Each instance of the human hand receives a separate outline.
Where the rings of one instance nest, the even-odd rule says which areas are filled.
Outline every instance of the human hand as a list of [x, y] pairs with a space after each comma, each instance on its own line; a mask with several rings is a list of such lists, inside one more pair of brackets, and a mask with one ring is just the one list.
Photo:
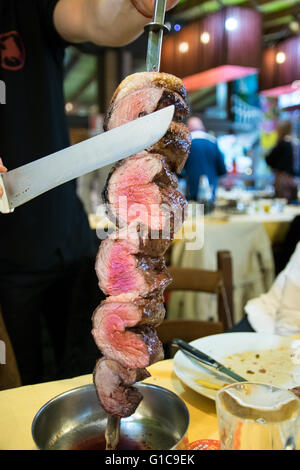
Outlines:
[[[155, 0], [134, 0], [134, 2], [139, 10], [146, 16], [147, 16], [151, 17], [153, 13], [154, 8]], [[167, 0], [166, 3], [166, 9], [167, 11], [173, 8], [177, 4], [179, 0]]]
[[[7, 168], [4, 166], [3, 165], [1, 157], [0, 159], [0, 174], [6, 172], [7, 172]], [[3, 189], [0, 185], [0, 197], [2, 197], [3, 193]]]

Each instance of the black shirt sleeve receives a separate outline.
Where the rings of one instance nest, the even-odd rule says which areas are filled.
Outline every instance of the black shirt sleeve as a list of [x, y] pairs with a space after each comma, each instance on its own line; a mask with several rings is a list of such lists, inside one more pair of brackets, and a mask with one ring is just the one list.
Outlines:
[[274, 170], [283, 171], [289, 174], [293, 175], [294, 173], [293, 148], [290, 142], [283, 141], [279, 141], [278, 143], [266, 158], [267, 164]]
[[48, 40], [51, 46], [65, 48], [70, 44], [61, 37], [57, 31], [54, 24], [54, 10], [59, 0], [36, 0], [42, 25]]

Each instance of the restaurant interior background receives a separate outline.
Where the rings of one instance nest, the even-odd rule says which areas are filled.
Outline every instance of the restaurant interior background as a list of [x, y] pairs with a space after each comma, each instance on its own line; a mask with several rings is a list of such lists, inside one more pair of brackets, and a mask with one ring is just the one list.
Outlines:
[[[176, 8], [168, 14], [166, 20], [170, 32], [164, 39], [161, 70], [182, 77], [187, 89], [192, 114], [201, 117], [208, 132], [217, 138], [218, 144], [225, 157], [227, 175], [220, 179], [214, 211], [205, 217], [203, 250], [186, 252], [184, 240], [174, 246], [169, 260], [172, 265], [210, 269], [216, 269], [218, 250], [228, 250], [232, 258], [234, 323], [238, 322], [244, 315], [244, 307], [248, 300], [269, 290], [276, 274], [286, 265], [287, 256], [284, 244], [291, 228], [300, 213], [297, 199], [288, 204], [284, 199], [274, 199], [274, 176], [264, 159], [276, 144], [279, 121], [291, 120], [293, 127], [293, 142], [296, 171], [300, 171], [299, 147], [300, 125], [300, 2], [296, 0], [275, 1], [271, 0], [181, 0]], [[76, 143], [102, 131], [103, 116], [116, 87], [126, 75], [145, 70], [145, 59], [148, 35], [144, 34], [132, 44], [121, 49], [103, 48], [88, 44], [68, 48], [65, 61], [65, 86], [66, 107], [72, 144]], [[175, 292], [168, 307], [168, 317], [212, 320], [216, 318], [216, 297], [208, 294]], [[101, 202], [101, 192], [110, 168], [105, 168], [78, 179], [78, 191], [89, 217], [93, 229], [101, 222], [96, 214]], [[180, 179], [180, 188], [184, 193], [184, 181]]]

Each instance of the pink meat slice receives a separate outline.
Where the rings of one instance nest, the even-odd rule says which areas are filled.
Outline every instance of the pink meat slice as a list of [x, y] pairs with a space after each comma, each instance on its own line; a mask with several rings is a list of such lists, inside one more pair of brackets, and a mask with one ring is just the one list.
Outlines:
[[187, 95], [185, 87], [182, 80], [174, 75], [162, 72], [140, 72], [128, 76], [123, 80], [117, 88], [112, 98], [112, 103], [116, 103], [126, 96], [134, 91], [146, 88], [153, 87], [165, 89], [170, 90], [179, 94], [186, 100]]
[[97, 347], [101, 350], [105, 357], [116, 361], [125, 367], [134, 369], [146, 367], [158, 360], [162, 359], [163, 355], [162, 346], [154, 329], [148, 326], [134, 328], [133, 330], [129, 327], [135, 327], [141, 320], [141, 312], [133, 304], [129, 303], [103, 302], [96, 310], [93, 316], [93, 328], [92, 333]]
[[144, 369], [127, 369], [118, 363], [114, 361], [105, 358], [101, 358], [97, 362], [94, 370], [93, 377], [95, 387], [99, 401], [105, 411], [113, 416], [126, 417], [131, 416], [135, 411], [142, 399], [142, 394], [134, 387], [132, 387], [133, 384], [144, 379], [151, 375]]
[[99, 285], [105, 295], [114, 296], [129, 294], [134, 298], [140, 296], [144, 297], [156, 290], [162, 290], [170, 283], [171, 279], [166, 269], [165, 263], [162, 257], [157, 258], [145, 257], [141, 263], [137, 255], [139, 251], [139, 245], [130, 239], [122, 240], [115, 240], [113, 236], [109, 236], [106, 240], [101, 243], [97, 256], [95, 268], [99, 281]]
[[108, 178], [107, 191], [109, 192], [110, 198], [115, 199], [117, 196], [118, 189], [139, 185], [146, 185], [152, 182], [169, 185], [173, 187], [177, 187], [177, 179], [170, 170], [163, 156], [159, 154], [151, 153], [144, 151], [127, 158], [118, 163], [112, 170]]
[[[104, 191], [104, 198], [108, 205], [108, 214], [119, 227], [133, 223], [131, 222], [140, 223], [152, 230], [159, 231], [168, 228], [170, 220], [176, 213], [176, 219], [180, 218], [183, 222], [183, 212], [186, 206], [186, 200], [177, 189], [177, 180], [170, 171], [163, 156], [156, 154], [150, 154], [146, 152], [125, 159], [114, 167], [109, 177], [107, 186]], [[171, 231], [168, 238], [173, 238]]]
[[182, 123], [173, 122], [163, 138], [147, 150], [151, 152], [162, 154], [165, 158], [165, 160], [172, 171], [177, 172], [175, 173], [180, 174], [183, 168], [188, 157], [192, 141], [190, 133], [187, 127]]

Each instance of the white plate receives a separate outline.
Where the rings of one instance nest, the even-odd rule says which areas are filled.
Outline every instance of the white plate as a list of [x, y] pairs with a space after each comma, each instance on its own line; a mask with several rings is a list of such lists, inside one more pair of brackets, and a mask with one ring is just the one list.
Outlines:
[[[269, 335], [256, 333], [225, 333], [201, 338], [190, 343], [190, 344], [223, 364], [228, 361], [228, 357], [234, 354], [249, 351], [253, 351], [276, 350], [280, 354], [280, 348], [290, 347], [295, 340], [290, 338], [273, 335]], [[259, 368], [266, 368], [268, 373], [264, 375], [260, 373], [252, 375], [246, 372], [258, 366], [254, 366], [246, 360], [242, 365], [241, 363], [235, 364], [234, 371], [249, 381], [266, 383], [283, 388], [292, 388], [300, 384], [300, 365], [291, 357], [280, 370], [274, 353], [268, 353], [268, 364], [261, 359], [259, 362]], [[216, 397], [217, 391], [205, 387], [197, 383], [196, 379], [204, 380], [218, 384], [224, 384], [216, 375], [192, 361], [179, 350], [174, 357], [174, 370], [179, 379], [186, 385], [198, 393], [214, 400]], [[272, 371], [272, 354], [275, 358]], [[291, 353], [294, 351], [291, 347]]]

